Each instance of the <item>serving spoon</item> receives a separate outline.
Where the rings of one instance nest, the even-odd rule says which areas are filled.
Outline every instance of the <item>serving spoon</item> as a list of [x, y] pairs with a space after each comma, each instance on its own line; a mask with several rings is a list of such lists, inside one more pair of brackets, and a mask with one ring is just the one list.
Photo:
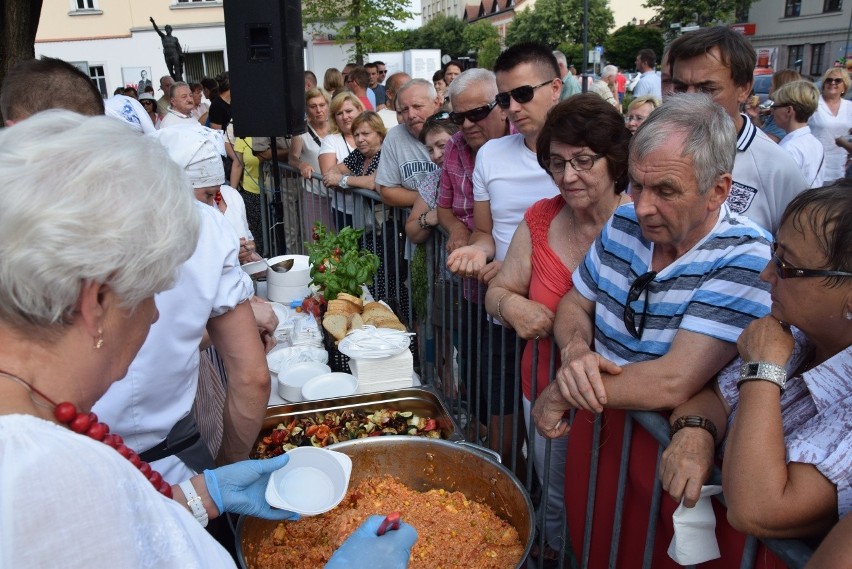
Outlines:
[[278, 273], [285, 273], [292, 269], [294, 265], [294, 259], [290, 258], [273, 264], [269, 264], [269, 263], [265, 258], [264, 260], [269, 268]]

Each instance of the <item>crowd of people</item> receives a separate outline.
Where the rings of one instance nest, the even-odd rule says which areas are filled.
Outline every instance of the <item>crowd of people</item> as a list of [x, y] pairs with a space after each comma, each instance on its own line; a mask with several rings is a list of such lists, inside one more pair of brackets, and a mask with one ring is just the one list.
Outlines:
[[[638, 83], [626, 93], [617, 67], [605, 65], [599, 78], [581, 86], [562, 53], [532, 42], [507, 47], [488, 71], [450, 61], [427, 80], [388, 71], [381, 61], [326, 70], [321, 88], [314, 73], [305, 71], [306, 133], [290, 138], [234, 138], [228, 75], [189, 84], [161, 78], [162, 98], [124, 91], [103, 102], [86, 77], [61, 60], [26, 61], [8, 74], [0, 101], [6, 124], [0, 162], [6, 190], [0, 193], [0, 330], [7, 339], [0, 351], [0, 453], [23, 458], [36, 432], [43, 449], [25, 461], [1, 461], [0, 480], [16, 497], [1, 508], [28, 516], [13, 528], [0, 523], [0, 558], [18, 566], [36, 563], [69, 538], [76, 557], [91, 560], [90, 544], [108, 534], [129, 564], [162, 556], [229, 562], [225, 553], [193, 525], [231, 511], [287, 520], [293, 514], [264, 508], [259, 488], [287, 456], [264, 465], [245, 460], [265, 411], [270, 385], [264, 354], [277, 321], [238, 266], [264, 253], [259, 196], [274, 157], [294, 170], [283, 183], [287, 246], [295, 248], [314, 223], [371, 228], [387, 222], [356, 207], [352, 189], [373, 190], [384, 207], [407, 212], [406, 224], [381, 230], [382, 248], [395, 256], [381, 277], [413, 290], [423, 253], [395, 242], [401, 232], [414, 245], [441, 237], [446, 261], [433, 283], [454, 282], [461, 288], [459, 330], [435, 315], [445, 353], [462, 353], [461, 373], [474, 377], [472, 390], [461, 394], [452, 379], [454, 362], [441, 362], [445, 393], [475, 401], [481, 437], [523, 476], [527, 460], [540, 488], [541, 544], [531, 554], [552, 566], [564, 555], [563, 516], [572, 550], [595, 568], [609, 564], [613, 524], [621, 518], [620, 549], [640, 552], [654, 526], [654, 567], [677, 566], [666, 554], [676, 504], [694, 505], [719, 460], [728, 513], [717, 520], [721, 558], [706, 566], [728, 567], [742, 550], [742, 532], [769, 538], [820, 538], [835, 526], [848, 534], [852, 492], [852, 379], [852, 183], [845, 180], [852, 122], [849, 75], [842, 66], [828, 69], [817, 85], [789, 70], [774, 74], [768, 115], [750, 97], [756, 54], [746, 38], [721, 25], [684, 34], [667, 46], [658, 75], [657, 54], [646, 48], [637, 53]], [[26, 542], [56, 510], [32, 511], [22, 488], [41, 476], [46, 487], [57, 470], [73, 481], [50, 493], [52, 501], [94, 500], [99, 507], [93, 522], [72, 524], [33, 550], [5, 545]], [[658, 463], [658, 442], [639, 429], [625, 442], [627, 410], [663, 411], [671, 424], [671, 442]], [[95, 500], [86, 492], [121, 479], [133, 507]], [[849, 542], [832, 534], [818, 559], [840, 559]], [[55, 167], [45, 169], [27, 158], [48, 139]], [[655, 479], [672, 498], [648, 520]], [[127, 528], [139, 502], [149, 509], [134, 542]], [[65, 82], [61, 101], [36, 81], [48, 76]], [[629, 490], [615, 511], [624, 448]], [[412, 290], [418, 321], [426, 320], [422, 291]], [[135, 467], [173, 500], [166, 502], [136, 474]], [[158, 524], [171, 523], [171, 540], [161, 544]], [[594, 508], [591, 539], [584, 536], [588, 508]], [[91, 438], [116, 446], [131, 463]], [[122, 438], [99, 431], [102, 419]], [[616, 566], [627, 567], [636, 559], [622, 554]], [[92, 460], [105, 466], [101, 473], [85, 469]], [[592, 477], [598, 490], [591, 504], [588, 494]], [[129, 136], [126, 125], [151, 137]]]

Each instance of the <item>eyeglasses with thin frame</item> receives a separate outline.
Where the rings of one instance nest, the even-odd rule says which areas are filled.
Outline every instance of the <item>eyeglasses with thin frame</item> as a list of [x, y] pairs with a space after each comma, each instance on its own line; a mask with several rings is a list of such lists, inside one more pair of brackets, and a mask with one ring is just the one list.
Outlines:
[[[623, 313], [623, 321], [627, 330], [635, 339], [640, 340], [645, 328], [645, 323], [649, 302], [650, 291], [645, 291], [658, 273], [650, 271], [638, 276], [629, 289]], [[636, 313], [630, 304], [639, 299], [643, 292], [646, 292], [645, 299], [638, 327], [636, 321]]]
[[776, 272], [779, 278], [783, 279], [794, 278], [819, 277], [852, 277], [852, 273], [848, 272], [818, 269], [808, 269], [798, 268], [788, 264], [777, 255], [777, 243], [773, 243], [772, 247], [773, 251], [773, 260], [776, 266]]
[[555, 176], [563, 174], [566, 168], [566, 164], [570, 164], [573, 169], [578, 172], [588, 171], [592, 168], [598, 159], [604, 157], [604, 154], [596, 154], [592, 155], [580, 155], [568, 160], [558, 156], [551, 156], [547, 161], [545, 165], [548, 172]]
[[844, 81], [840, 78], [836, 77], [829, 77], [831, 78], [826, 78], [824, 81], [825, 84], [839, 84], [843, 82]]
[[465, 120], [469, 120], [473, 123], [480, 122], [486, 118], [497, 104], [496, 100], [486, 105], [474, 108], [464, 112], [449, 112], [449, 119], [455, 124], [460, 126], [464, 124]]
[[508, 109], [510, 105], [510, 98], [513, 99], [520, 104], [525, 104], [532, 100], [535, 90], [545, 85], [552, 83], [553, 79], [551, 79], [534, 86], [528, 85], [520, 86], [506, 92], [501, 92], [496, 95], [495, 100], [496, 102], [501, 108]]

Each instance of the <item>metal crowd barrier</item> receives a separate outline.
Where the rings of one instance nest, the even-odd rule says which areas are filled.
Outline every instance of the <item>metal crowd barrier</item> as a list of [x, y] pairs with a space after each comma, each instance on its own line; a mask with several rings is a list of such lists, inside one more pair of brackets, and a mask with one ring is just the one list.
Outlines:
[[[418, 372], [423, 383], [437, 387], [450, 411], [463, 428], [466, 440], [487, 446], [501, 454], [503, 463], [519, 477], [535, 501], [545, 495], [549, 484], [550, 440], [545, 444], [543, 473], [539, 482], [533, 470], [534, 447], [531, 434], [526, 432], [521, 403], [520, 368], [524, 342], [502, 327], [489, 324], [484, 309], [484, 287], [458, 278], [446, 271], [446, 235], [437, 227], [432, 238], [423, 244], [426, 258], [426, 316], [418, 323], [412, 304], [411, 281], [407, 265], [414, 249], [406, 244], [404, 228], [409, 210], [384, 206], [376, 192], [356, 189], [345, 195], [326, 188], [317, 175], [307, 181], [288, 165], [282, 164], [281, 195], [276, 192], [269, 176], [261, 177], [261, 191], [265, 233], [271, 246], [267, 254], [304, 253], [304, 242], [310, 240], [312, 222], [320, 221], [338, 230], [345, 224], [365, 229], [363, 244], [379, 255], [383, 269], [369, 288], [375, 298], [388, 301], [412, 330], [418, 331]], [[626, 417], [611, 546], [608, 567], [617, 566], [629, 458], [627, 450], [635, 428], [646, 430], [658, 443], [657, 465], [669, 441], [669, 422], [657, 412], [629, 411]], [[584, 537], [584, 554], [577, 560], [571, 550], [563, 510], [561, 531], [564, 553], [557, 566], [587, 568], [591, 528], [594, 515], [595, 482], [599, 453], [593, 444]], [[760, 539], [790, 569], [803, 568], [813, 552], [810, 546], [798, 540]], [[738, 566], [743, 569], [755, 568], [759, 540], [749, 535]], [[650, 523], [642, 556], [642, 569], [653, 567], [653, 552], [656, 524]], [[664, 496], [657, 478], [648, 519], [656, 520]], [[537, 527], [544, 527], [545, 508], [537, 508]], [[600, 437], [601, 417], [597, 415], [593, 428], [593, 437]], [[549, 381], [553, 381], [556, 368], [553, 354], [549, 363]], [[541, 552], [545, 549], [544, 535], [540, 533], [536, 541]], [[543, 561], [529, 560], [527, 567], [543, 567]], [[517, 377], [512, 390], [505, 389], [508, 378]], [[717, 468], [711, 483], [719, 483], [721, 476]], [[532, 368], [537, 369], [538, 352], [534, 350]], [[499, 378], [499, 381], [482, 382], [479, 377]]]

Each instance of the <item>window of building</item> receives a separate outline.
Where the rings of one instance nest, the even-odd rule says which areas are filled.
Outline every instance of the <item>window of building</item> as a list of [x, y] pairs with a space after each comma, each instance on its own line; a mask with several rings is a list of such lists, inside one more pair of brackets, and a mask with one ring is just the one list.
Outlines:
[[785, 10], [784, 17], [796, 17], [800, 15], [801, 0], [785, 0]]
[[225, 71], [224, 58], [224, 51], [213, 51], [209, 52], [185, 53], [185, 62], [184, 77], [186, 81], [191, 81], [198, 82], [204, 77], [213, 77]]
[[824, 62], [825, 44], [815, 44], [811, 46], [811, 52], [810, 75], [815, 76], [821, 76], [824, 70]]
[[834, 12], [842, 10], [842, 0], [824, 0], [823, 12]]
[[69, 7], [70, 8], [69, 15], [93, 15], [102, 14], [102, 12], [98, 6], [97, 0], [70, 0]]
[[103, 65], [88, 65], [88, 74], [95, 86], [101, 94], [102, 98], [107, 98], [108, 94], [105, 73]]
[[788, 48], [788, 52], [787, 67], [801, 72], [804, 52], [804, 45], [790, 45]]

